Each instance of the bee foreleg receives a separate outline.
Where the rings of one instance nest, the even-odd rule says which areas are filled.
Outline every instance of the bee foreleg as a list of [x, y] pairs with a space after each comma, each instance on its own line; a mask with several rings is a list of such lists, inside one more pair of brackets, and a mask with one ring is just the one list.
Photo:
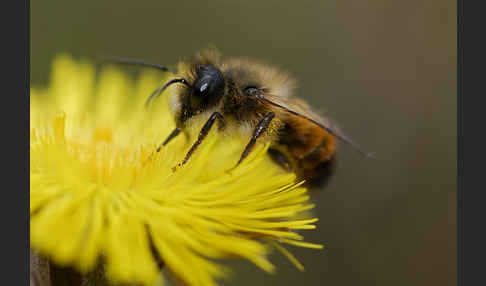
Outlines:
[[253, 149], [257, 139], [265, 132], [270, 124], [270, 123], [275, 116], [276, 115], [272, 112], [271, 112], [263, 118], [258, 124], [255, 129], [249, 143], [246, 146], [237, 164], [237, 166], [246, 158]]
[[181, 128], [178, 127], [174, 129], [164, 141], [156, 150], [158, 153], [161, 149], [161, 147], [166, 145], [173, 139], [179, 135], [181, 131]]
[[[174, 129], [164, 141], [163, 143], [162, 143], [157, 147], [155, 152], [153, 150], [152, 152], [149, 156], [147, 160], [151, 160], [151, 159], [154, 155], [156, 153], [160, 152], [163, 145], [164, 147], [170, 141], [179, 135], [182, 129], [178, 127]], [[187, 137], [187, 134], [186, 135]]]
[[181, 165], [184, 165], [189, 159], [193, 153], [205, 138], [211, 129], [216, 119], [220, 119], [222, 123], [224, 123], [224, 119], [222, 115], [218, 112], [214, 112], [209, 118], [204, 125], [201, 130], [198, 137], [197, 141], [193, 144], [188, 152], [185, 157]]

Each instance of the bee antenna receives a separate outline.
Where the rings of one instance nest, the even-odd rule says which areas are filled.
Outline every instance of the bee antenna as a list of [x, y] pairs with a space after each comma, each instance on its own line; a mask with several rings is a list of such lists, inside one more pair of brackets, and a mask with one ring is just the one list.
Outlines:
[[123, 58], [113, 57], [100, 57], [99, 61], [105, 62], [109, 62], [117, 64], [133, 65], [147, 67], [154, 68], [161, 71], [166, 72], [170, 72], [175, 73], [175, 71], [171, 70], [165, 66], [164, 66], [157, 64], [151, 63], [136, 59]]
[[178, 79], [173, 79], [168, 82], [161, 87], [157, 88], [148, 98], [145, 104], [145, 108], [148, 108], [153, 100], [159, 96], [166, 88], [173, 84], [177, 83], [181, 83], [189, 87], [191, 87], [187, 81], [183, 78], [176, 78]]
[[306, 116], [290, 109], [284, 106], [274, 102], [262, 96], [259, 96], [258, 99], [262, 100], [270, 104], [280, 108], [292, 114], [300, 117], [309, 121], [318, 126], [337, 138], [346, 143], [355, 149], [359, 153], [363, 156], [367, 158], [375, 158], [374, 152], [366, 152], [362, 150], [360, 146], [351, 139], [344, 135], [339, 133], [337, 130], [334, 130], [329, 127]]

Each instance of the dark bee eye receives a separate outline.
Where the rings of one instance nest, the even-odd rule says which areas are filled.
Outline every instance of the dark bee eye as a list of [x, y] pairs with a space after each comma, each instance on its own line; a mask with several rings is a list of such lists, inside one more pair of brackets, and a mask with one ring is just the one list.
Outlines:
[[257, 95], [260, 91], [258, 87], [254, 86], [246, 86], [244, 89], [244, 93], [248, 95]]
[[224, 79], [220, 71], [216, 68], [210, 65], [204, 66], [199, 67], [196, 81], [193, 86], [194, 90], [194, 96], [201, 97], [211, 96], [215, 96], [219, 94], [224, 88]]

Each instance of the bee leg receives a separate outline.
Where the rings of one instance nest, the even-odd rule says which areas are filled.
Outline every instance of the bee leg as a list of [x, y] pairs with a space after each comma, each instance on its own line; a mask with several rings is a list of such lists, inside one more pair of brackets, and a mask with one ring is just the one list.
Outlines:
[[147, 159], [147, 161], [151, 160], [153, 156], [157, 153], [161, 151], [162, 146], [165, 146], [170, 141], [179, 135], [181, 131], [181, 128], [178, 127], [174, 129], [164, 141], [164, 142], [160, 144], [157, 148], [155, 152], [153, 150]]
[[181, 131], [181, 128], [178, 127], [174, 129], [164, 141], [161, 145], [160, 144], [156, 150], [156, 152], [160, 152], [161, 148], [161, 147], [166, 145], [173, 139], [179, 135]]
[[244, 151], [241, 156], [236, 166], [238, 166], [249, 154], [253, 149], [257, 139], [264, 133], [270, 124], [270, 123], [275, 116], [276, 115], [272, 112], [271, 112], [263, 118], [258, 124], [253, 133], [252, 137], [250, 141], [246, 146]]
[[183, 161], [180, 165], [184, 165], [189, 159], [193, 153], [205, 138], [209, 132], [214, 123], [216, 119], [220, 119], [222, 123], [223, 121], [224, 123], [224, 119], [222, 115], [218, 112], [214, 112], [207, 121], [202, 128], [200, 132], [197, 140], [192, 146], [186, 155]]
[[272, 148], [270, 148], [269, 150], [268, 148], [268, 153], [273, 161], [279, 165], [285, 170], [288, 172], [294, 172], [294, 169], [290, 161], [283, 153], [276, 149]]

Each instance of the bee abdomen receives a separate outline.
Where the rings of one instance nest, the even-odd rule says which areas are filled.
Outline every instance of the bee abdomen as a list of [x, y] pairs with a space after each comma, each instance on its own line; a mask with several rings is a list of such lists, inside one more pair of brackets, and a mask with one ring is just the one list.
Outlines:
[[311, 188], [321, 188], [325, 186], [328, 182], [334, 172], [336, 164], [336, 161], [334, 155], [330, 158], [326, 158], [320, 157], [312, 159], [310, 158], [305, 158], [301, 159], [296, 163], [298, 164], [297, 173], [300, 178], [306, 181], [306, 185]]
[[334, 172], [336, 163], [335, 157], [336, 141], [335, 137], [327, 133], [314, 134], [314, 136], [304, 136], [295, 132], [287, 132], [280, 142], [281, 146], [280, 150], [288, 159], [292, 166], [293, 171], [297, 174], [300, 180], [305, 180], [308, 187], [313, 188], [320, 188], [326, 185]]

